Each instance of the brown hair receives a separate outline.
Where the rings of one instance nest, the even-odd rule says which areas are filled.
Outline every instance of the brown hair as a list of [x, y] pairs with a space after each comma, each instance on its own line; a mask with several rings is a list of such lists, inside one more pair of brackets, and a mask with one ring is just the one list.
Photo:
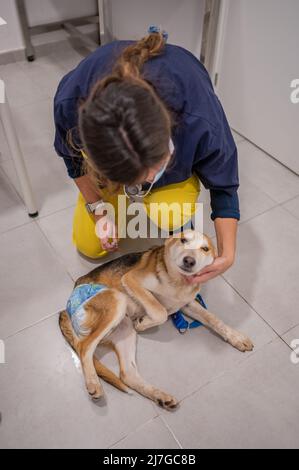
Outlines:
[[132, 184], [138, 179], [146, 176], [148, 170], [162, 161], [169, 151], [169, 143], [172, 121], [170, 112], [149, 83], [141, 75], [143, 65], [149, 59], [162, 53], [165, 43], [162, 33], [151, 33], [139, 41], [125, 48], [117, 60], [110, 74], [97, 82], [86, 100], [79, 108], [79, 133], [87, 158], [84, 163], [84, 171], [89, 174], [98, 187], [107, 186], [115, 190], [122, 184]]

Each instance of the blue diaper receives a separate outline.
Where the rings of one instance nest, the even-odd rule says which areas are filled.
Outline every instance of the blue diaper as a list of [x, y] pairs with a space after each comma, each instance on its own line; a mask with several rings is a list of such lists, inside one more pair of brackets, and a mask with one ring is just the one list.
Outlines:
[[89, 300], [100, 292], [108, 289], [106, 285], [100, 284], [92, 284], [82, 284], [76, 287], [75, 288], [72, 293], [68, 300], [66, 308], [68, 314], [69, 314], [74, 330], [77, 335], [82, 335], [90, 333], [81, 326], [85, 319], [85, 313], [84, 306]]

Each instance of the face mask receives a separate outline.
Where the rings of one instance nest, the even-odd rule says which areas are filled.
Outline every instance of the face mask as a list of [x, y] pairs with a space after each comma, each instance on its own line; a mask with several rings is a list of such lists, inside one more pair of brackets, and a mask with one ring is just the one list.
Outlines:
[[[167, 166], [169, 162], [167, 161], [161, 168], [155, 176], [154, 179], [151, 184], [151, 187], [160, 179], [165, 171]], [[170, 155], [172, 155], [174, 150], [174, 146], [172, 141], [170, 138], [169, 143], [169, 149]]]
[[152, 180], [151, 186], [153, 186], [161, 177], [165, 171], [167, 166], [168, 162], [166, 162], [155, 176], [153, 182]]

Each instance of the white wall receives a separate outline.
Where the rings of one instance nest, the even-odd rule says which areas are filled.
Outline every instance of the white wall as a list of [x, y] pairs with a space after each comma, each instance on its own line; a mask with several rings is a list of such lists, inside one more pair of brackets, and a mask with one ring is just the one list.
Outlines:
[[290, 99], [291, 91], [290, 85], [292, 80], [299, 77], [299, 62], [298, 55], [299, 33], [299, 0], [230, 0], [219, 76], [219, 84], [218, 91], [232, 127], [294, 171], [299, 173], [299, 104], [292, 104]]
[[[58, 21], [65, 19], [97, 14], [97, 0], [26, 0], [26, 5], [29, 23], [30, 26]], [[7, 25], [0, 27], [0, 52], [5, 52], [23, 48], [24, 46], [23, 39], [18, 19], [14, 0], [0, 0], [0, 16], [7, 20]]]
[[145, 35], [150, 24], [155, 24], [159, 25], [169, 33], [169, 42], [183, 46], [193, 52], [196, 56], [200, 56], [201, 43], [204, 8], [205, 0], [103, 0], [104, 8], [106, 31], [107, 35], [106, 40], [117, 39], [137, 39]]
[[97, 12], [97, 0], [26, 0], [26, 4], [30, 25], [33, 26], [42, 23], [49, 23], [82, 16], [95, 15]]

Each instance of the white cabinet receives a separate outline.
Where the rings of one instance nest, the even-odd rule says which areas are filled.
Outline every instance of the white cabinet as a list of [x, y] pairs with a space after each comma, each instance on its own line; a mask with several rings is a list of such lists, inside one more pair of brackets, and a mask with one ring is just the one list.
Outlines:
[[138, 39], [145, 35], [150, 24], [154, 24], [159, 25], [169, 33], [169, 43], [176, 44], [185, 47], [199, 57], [200, 53], [205, 0], [139, 0], [100, 0], [98, 4], [103, 5], [105, 30], [105, 41], [109, 41], [113, 39]]
[[221, 65], [219, 69], [219, 85], [218, 92], [232, 127], [295, 172], [299, 173], [299, 105], [291, 102], [291, 82], [295, 79], [299, 79], [299, 55], [298, 51], [299, 37], [299, 0], [230, 0], [228, 6], [228, 12], [221, 58]]

